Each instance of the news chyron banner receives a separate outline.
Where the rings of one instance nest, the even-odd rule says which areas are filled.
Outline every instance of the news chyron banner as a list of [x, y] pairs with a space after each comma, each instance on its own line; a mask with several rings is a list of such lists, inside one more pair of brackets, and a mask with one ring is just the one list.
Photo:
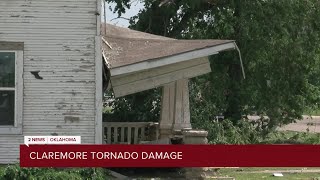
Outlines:
[[24, 136], [24, 144], [28, 146], [31, 144], [67, 144], [81, 144], [81, 136]]
[[185, 145], [125, 145], [121, 144], [113, 145], [107, 145], [81, 144], [81, 136], [25, 136], [25, 144], [20, 145], [20, 166], [23, 167], [320, 167], [320, 145]]

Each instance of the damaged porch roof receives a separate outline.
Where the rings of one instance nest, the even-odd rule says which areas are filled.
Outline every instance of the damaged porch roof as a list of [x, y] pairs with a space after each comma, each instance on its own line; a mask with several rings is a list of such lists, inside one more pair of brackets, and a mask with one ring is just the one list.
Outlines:
[[[119, 27], [108, 24], [106, 26], [102, 25], [102, 28], [106, 27], [106, 30], [103, 29], [102, 45], [103, 55], [108, 65], [111, 76], [111, 81], [116, 97], [126, 95], [160, 86], [169, 82], [177, 80], [177, 78], [189, 78], [203, 74], [211, 71], [209, 62], [207, 57], [225, 50], [235, 49], [237, 44], [232, 40], [179, 40], [150, 34]], [[141, 85], [149, 87], [135, 89], [123, 93], [124, 89]], [[140, 75], [136, 79], [132, 77], [136, 75]], [[190, 76], [190, 71], [198, 71], [198, 73], [192, 72]], [[164, 76], [171, 73], [170, 77], [166, 77]]]

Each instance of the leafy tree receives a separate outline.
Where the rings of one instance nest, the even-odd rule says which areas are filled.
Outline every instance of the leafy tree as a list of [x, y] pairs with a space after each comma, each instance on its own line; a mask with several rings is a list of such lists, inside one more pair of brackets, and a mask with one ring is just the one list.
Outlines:
[[[242, 79], [241, 68], [237, 52], [227, 52], [216, 55], [210, 59], [213, 73], [191, 80], [191, 101], [192, 119], [195, 124], [199, 121], [211, 121], [215, 115], [222, 113], [235, 124], [243, 117], [254, 114], [259, 115], [261, 118], [257, 125], [257, 129], [265, 134], [273, 130], [278, 126], [292, 122], [296, 119], [300, 119], [305, 110], [310, 107], [319, 108], [320, 96], [320, 51], [320, 26], [319, 15], [320, 3], [316, 0], [285, 0], [281, 1], [275, 0], [232, 0], [228, 1], [214, 0], [174, 0], [170, 3], [159, 7], [160, 1], [144, 0], [145, 6], [137, 16], [131, 18], [131, 28], [151, 33], [175, 38], [192, 39], [234, 39], [240, 48], [244, 63], [246, 79]], [[115, 10], [121, 15], [131, 0], [106, 0], [110, 2], [117, 2]], [[148, 96], [158, 102], [160, 96], [149, 92]]]
[[112, 121], [125, 122], [129, 121], [138, 122], [158, 122], [160, 117], [160, 89], [153, 89], [146, 91], [137, 93], [132, 95], [128, 95], [124, 97], [118, 98], [113, 101], [109, 102], [108, 106], [112, 106], [112, 112], [104, 115], [104, 121]]

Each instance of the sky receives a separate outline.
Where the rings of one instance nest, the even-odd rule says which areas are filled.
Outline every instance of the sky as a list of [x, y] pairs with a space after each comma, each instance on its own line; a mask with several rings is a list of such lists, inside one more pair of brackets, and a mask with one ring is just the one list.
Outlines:
[[[121, 18], [116, 19], [114, 19], [118, 17], [118, 15], [116, 12], [115, 15], [112, 11], [111, 12], [109, 8], [110, 6], [113, 10], [115, 6], [115, 4], [113, 3], [107, 3], [106, 5], [106, 9], [107, 23], [108, 23], [123, 27], [128, 27], [129, 25], [129, 21]], [[131, 8], [125, 11], [127, 12], [120, 17], [129, 18], [138, 14], [139, 10], [143, 8], [143, 2], [142, 4], [139, 0], [135, 0], [131, 5]], [[103, 15], [102, 18], [104, 18]], [[104, 21], [104, 20], [105, 19], [101, 20]], [[102, 13], [104, 13], [103, 11]]]

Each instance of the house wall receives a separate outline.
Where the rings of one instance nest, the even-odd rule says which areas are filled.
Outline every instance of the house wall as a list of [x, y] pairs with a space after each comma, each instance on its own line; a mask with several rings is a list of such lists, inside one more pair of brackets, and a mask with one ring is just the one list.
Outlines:
[[[22, 125], [23, 123], [22, 135], [0, 135], [0, 164], [17, 162], [19, 155], [19, 145], [23, 143], [23, 136], [30, 135], [82, 135], [82, 143], [95, 143], [95, 124], [99, 116], [96, 116], [96, 93], [96, 82], [95, 65], [101, 57], [97, 56], [96, 44], [98, 32], [100, 18], [97, 14], [97, 7], [99, 7], [97, 0], [0, 0], [0, 41], [24, 42], [24, 55], [23, 78], [24, 82], [23, 89], [23, 112]], [[43, 79], [37, 79], [31, 73], [31, 71], [40, 71], [39, 74]], [[99, 135], [103, 132], [97, 132]]]

